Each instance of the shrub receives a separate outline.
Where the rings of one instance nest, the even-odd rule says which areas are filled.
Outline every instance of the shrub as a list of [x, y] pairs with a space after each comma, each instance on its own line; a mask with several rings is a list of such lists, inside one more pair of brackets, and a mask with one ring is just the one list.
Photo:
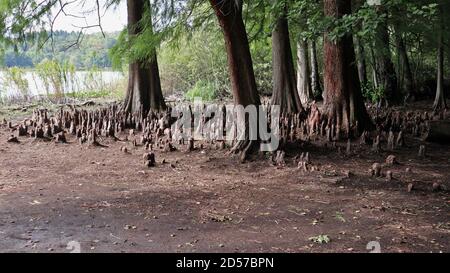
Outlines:
[[21, 68], [17, 67], [12, 67], [6, 70], [5, 69], [5, 73], [4, 80], [6, 85], [10, 88], [17, 90], [22, 95], [25, 100], [28, 100], [29, 94], [29, 83], [25, 75], [25, 70]]
[[217, 98], [217, 94], [215, 86], [211, 83], [206, 81], [201, 80], [196, 83], [192, 89], [191, 89], [185, 94], [186, 98], [192, 101], [197, 98], [201, 98], [204, 101], [211, 101]]
[[40, 77], [44, 84], [46, 89], [47, 95], [53, 92], [55, 96], [59, 97], [63, 96], [68, 85], [70, 85], [70, 81], [74, 78], [75, 70], [75, 66], [68, 62], [58, 63], [60, 62], [45, 59], [40, 63], [36, 66], [36, 74]]
[[362, 86], [362, 90], [364, 98], [369, 101], [373, 103], [377, 103], [381, 101], [381, 100], [385, 98], [385, 89], [384, 91], [383, 87], [374, 87], [372, 83], [368, 82], [366, 84]]

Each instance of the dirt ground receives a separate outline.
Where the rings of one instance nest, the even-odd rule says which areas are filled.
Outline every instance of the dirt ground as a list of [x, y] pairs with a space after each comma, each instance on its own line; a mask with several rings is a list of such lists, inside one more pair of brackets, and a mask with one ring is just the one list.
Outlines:
[[[81, 146], [72, 137], [67, 145], [21, 137], [19, 144], [6, 143], [9, 131], [3, 127], [0, 131], [0, 252], [71, 252], [67, 249], [69, 242], [80, 242], [81, 252], [360, 252], [369, 252], [366, 247], [370, 241], [380, 242], [381, 252], [450, 252], [450, 202], [448, 191], [450, 184], [450, 147], [427, 143], [427, 157], [420, 160], [417, 155], [419, 140], [407, 138], [407, 148], [374, 154], [354, 143], [353, 155], [345, 155], [336, 148], [307, 144], [289, 157], [286, 167], [274, 167], [267, 159], [241, 164], [224, 151], [212, 150], [166, 153], [156, 152], [158, 165], [151, 169], [144, 167], [142, 160], [143, 148], [129, 146], [129, 154], [123, 153], [120, 148], [126, 144], [106, 139], [99, 139], [105, 148]], [[383, 163], [389, 154], [395, 154], [400, 164], [386, 169], [393, 170], [394, 181], [388, 183], [385, 178], [372, 178], [367, 171], [376, 162]], [[310, 152], [312, 164], [316, 170], [307, 172], [300, 170], [294, 165], [292, 157], [301, 152]], [[321, 235], [330, 239], [328, 243], [313, 242], [312, 238]], [[439, 183], [444, 190], [432, 191], [432, 183]], [[410, 182], [416, 187], [411, 193], [406, 190]], [[341, 150], [345, 151], [345, 143], [341, 143]], [[348, 179], [346, 171], [353, 173]]]

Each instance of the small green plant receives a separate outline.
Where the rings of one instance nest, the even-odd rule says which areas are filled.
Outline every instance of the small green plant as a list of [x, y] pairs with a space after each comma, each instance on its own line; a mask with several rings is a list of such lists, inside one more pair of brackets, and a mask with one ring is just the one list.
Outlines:
[[371, 84], [373, 83], [368, 82], [363, 85], [362, 88], [363, 95], [365, 98], [373, 103], [377, 103], [381, 101], [381, 100], [385, 98], [385, 93], [386, 93], [383, 87], [375, 87]]
[[341, 212], [336, 212], [335, 218], [340, 221], [345, 223], [346, 221], [346, 220]]
[[185, 94], [186, 98], [191, 101], [195, 100], [196, 98], [200, 98], [204, 101], [210, 101], [215, 100], [217, 96], [215, 87], [212, 83], [200, 80], [196, 83], [194, 87]]
[[327, 235], [320, 235], [318, 236], [317, 236], [309, 238], [309, 240], [315, 243], [322, 244], [327, 244], [331, 242], [331, 240], [329, 236]]

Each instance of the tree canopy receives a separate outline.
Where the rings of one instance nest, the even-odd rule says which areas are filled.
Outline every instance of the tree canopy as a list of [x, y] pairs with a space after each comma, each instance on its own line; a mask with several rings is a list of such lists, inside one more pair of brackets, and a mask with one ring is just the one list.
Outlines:
[[[2, 54], [7, 65], [29, 66], [39, 60], [42, 55], [47, 57], [57, 44], [55, 59], [70, 56], [79, 68], [94, 65], [102, 67], [114, 66], [120, 67], [129, 62], [148, 59], [153, 57], [151, 48], [155, 48], [160, 56], [163, 89], [182, 89], [186, 91], [197, 85], [196, 74], [205, 75], [205, 80], [221, 93], [229, 93], [230, 89], [224, 64], [226, 56], [220, 54], [224, 49], [213, 7], [207, 1], [191, 0], [171, 1], [159, 0], [149, 1], [153, 9], [146, 11], [136, 27], [141, 27], [140, 35], [129, 36], [126, 29], [119, 34], [116, 41], [114, 35], [97, 34], [83, 39], [86, 28], [97, 28], [102, 34], [101, 19], [99, 15], [98, 24], [81, 26], [79, 32], [67, 33], [52, 31], [55, 18], [59, 16], [70, 16], [70, 7], [76, 1], [3, 0], [0, 4]], [[272, 90], [271, 59], [272, 45], [271, 38], [277, 19], [285, 6], [293, 57], [298, 56], [298, 40], [306, 40], [318, 47], [315, 58], [319, 69], [318, 77], [322, 77], [323, 65], [323, 36], [326, 32], [328, 39], [337, 40], [350, 34], [360, 42], [357, 49], [366, 48], [361, 54], [357, 54], [357, 60], [364, 60], [368, 82], [363, 84], [362, 91], [367, 100], [378, 100], [386, 95], [380, 74], [372, 77], [380, 68], [378, 60], [382, 54], [390, 58], [397, 77], [396, 84], [402, 89], [403, 82], [412, 80], [417, 89], [423, 88], [426, 81], [436, 77], [436, 58], [439, 40], [436, 33], [441, 32], [444, 42], [448, 40], [450, 31], [448, 26], [449, 2], [442, 0], [392, 0], [372, 1], [352, 0], [352, 12], [337, 18], [324, 15], [323, 1], [313, 0], [294, 1], [290, 0], [256, 1], [241, 0], [232, 2], [237, 7], [242, 6], [242, 16], [248, 37], [259, 94], [270, 94]], [[101, 14], [104, 10], [114, 8], [121, 0], [96, 1], [96, 9], [85, 11], [91, 14]], [[67, 39], [72, 41], [82, 53], [77, 53], [69, 47], [68, 54], [64, 54], [60, 42]], [[384, 26], [388, 41], [380, 41], [379, 29]], [[207, 62], [206, 52], [216, 61]], [[401, 90], [399, 96], [407, 96], [408, 90]], [[404, 76], [406, 64], [411, 75]], [[31, 50], [41, 49], [40, 53], [30, 54]], [[226, 0], [214, 2], [221, 6]], [[106, 42], [100, 42], [101, 37], [106, 37]], [[107, 58], [105, 51], [111, 49]], [[94, 53], [87, 50], [94, 48]], [[13, 58], [13, 51], [18, 52]]]

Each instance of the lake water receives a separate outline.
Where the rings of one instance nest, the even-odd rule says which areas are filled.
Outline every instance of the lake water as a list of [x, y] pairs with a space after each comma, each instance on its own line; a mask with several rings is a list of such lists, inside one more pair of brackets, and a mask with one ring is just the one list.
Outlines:
[[[73, 77], [69, 78], [66, 82], [63, 88], [65, 93], [69, 93], [87, 91], [98, 91], [103, 90], [106, 88], [114, 86], [122, 81], [126, 80], [126, 76], [121, 72], [106, 71], [92, 72], [79, 71], [75, 73]], [[28, 84], [27, 92], [29, 97], [34, 97], [54, 93], [52, 85], [46, 86], [43, 80], [34, 72], [28, 70], [24, 76]], [[20, 97], [22, 92], [13, 84], [9, 84], [5, 79], [5, 72], [0, 70], [0, 96], [4, 98], [7, 97]]]

